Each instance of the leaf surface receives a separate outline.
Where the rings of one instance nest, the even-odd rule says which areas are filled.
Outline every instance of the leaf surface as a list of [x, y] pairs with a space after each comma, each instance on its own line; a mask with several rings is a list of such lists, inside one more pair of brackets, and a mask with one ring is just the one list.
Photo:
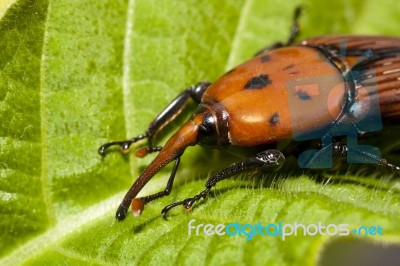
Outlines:
[[[293, 9], [301, 2], [281, 3], [260, 0], [212, 1], [158, 1], [130, 0], [76, 1], [17, 0], [0, 2], [0, 233], [0, 265], [39, 264], [172, 264], [214, 265], [218, 264], [315, 265], [326, 244], [339, 238], [326, 236], [292, 236], [283, 241], [278, 237], [258, 235], [247, 241], [245, 236], [212, 236], [188, 234], [188, 221], [195, 219], [195, 224], [263, 223], [348, 224], [352, 228], [381, 225], [384, 229], [384, 236], [367, 237], [368, 241], [375, 241], [387, 244], [400, 242], [400, 214], [399, 183], [376, 173], [367, 178], [331, 175], [328, 183], [313, 176], [279, 174], [259, 176], [245, 175], [219, 184], [208, 200], [196, 205], [192, 212], [185, 214], [179, 208], [171, 213], [170, 222], [163, 221], [159, 213], [166, 204], [194, 195], [203, 189], [206, 177], [234, 160], [225, 153], [196, 147], [188, 149], [183, 157], [174, 189], [170, 196], [148, 205], [140, 218], [129, 217], [123, 222], [114, 221], [114, 212], [125, 192], [154, 155], [142, 160], [113, 151], [104, 159], [97, 154], [97, 148], [107, 141], [125, 139], [143, 132], [153, 117], [184, 88], [200, 80], [214, 80], [223, 73], [267, 45], [288, 38]], [[301, 20], [303, 37], [335, 33], [398, 34], [400, 6], [394, 1], [384, 6], [374, 1], [338, 1], [332, 3], [310, 0], [304, 4], [305, 12]], [[163, 190], [171, 169], [169, 165], [144, 188], [143, 195]], [[161, 144], [185, 118], [180, 118], [157, 139]]]

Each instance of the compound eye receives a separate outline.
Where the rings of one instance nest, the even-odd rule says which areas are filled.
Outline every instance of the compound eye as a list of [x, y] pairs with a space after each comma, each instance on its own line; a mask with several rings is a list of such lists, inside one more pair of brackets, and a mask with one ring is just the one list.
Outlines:
[[217, 134], [214, 116], [210, 114], [206, 114], [201, 125], [198, 126], [199, 134], [199, 142], [207, 146], [212, 146], [216, 145], [216, 141], [218, 137]]
[[215, 134], [216, 132], [216, 126], [214, 116], [210, 114], [206, 114], [201, 125], [199, 127], [201, 128], [199, 128], [203, 133], [208, 135], [211, 134]]
[[211, 135], [213, 133], [211, 128], [207, 127], [207, 123], [206, 125], [202, 124], [200, 125], [199, 126], [199, 134], [204, 137]]

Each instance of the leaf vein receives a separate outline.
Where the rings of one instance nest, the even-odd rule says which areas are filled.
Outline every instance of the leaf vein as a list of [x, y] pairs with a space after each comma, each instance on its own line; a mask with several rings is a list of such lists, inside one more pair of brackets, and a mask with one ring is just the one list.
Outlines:
[[42, 146], [41, 155], [41, 179], [42, 191], [44, 203], [46, 207], [47, 216], [50, 224], [55, 224], [56, 220], [50, 190], [48, 176], [49, 171], [47, 158], [48, 154], [47, 130], [46, 116], [46, 112], [45, 108], [46, 104], [46, 95], [45, 74], [46, 50], [46, 46], [48, 35], [48, 27], [50, 8], [50, 3], [48, 3], [46, 14], [46, 18], [44, 22], [44, 28], [42, 48], [41, 54], [40, 65], [40, 79], [39, 84], [40, 96], [40, 124], [41, 148]]
[[235, 61], [239, 47], [240, 43], [239, 42], [241, 34], [244, 32], [244, 27], [246, 19], [248, 16], [252, 1], [253, 0], [245, 0], [245, 2], [242, 9], [240, 14], [238, 23], [235, 34], [234, 35], [231, 48], [227, 62], [225, 67], [225, 71], [229, 70], [235, 63]]

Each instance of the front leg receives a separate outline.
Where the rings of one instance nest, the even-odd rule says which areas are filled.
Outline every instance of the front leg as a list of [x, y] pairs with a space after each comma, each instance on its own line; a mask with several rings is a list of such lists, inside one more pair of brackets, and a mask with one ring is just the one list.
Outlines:
[[193, 204], [203, 198], [206, 198], [210, 190], [220, 181], [233, 176], [256, 169], [267, 170], [275, 170], [281, 167], [285, 159], [284, 155], [280, 151], [276, 150], [268, 150], [259, 153], [254, 157], [241, 161], [234, 163], [228, 167], [210, 177], [207, 181], [205, 185], [206, 189], [201, 192], [193, 197], [185, 199], [185, 200], [173, 203], [165, 207], [162, 211], [163, 218], [166, 219], [166, 215], [168, 211], [177, 206], [182, 205], [187, 209], [192, 208]]
[[119, 145], [122, 151], [125, 153], [129, 152], [129, 147], [134, 143], [140, 140], [147, 138], [149, 142], [149, 147], [145, 149], [141, 149], [137, 155], [138, 157], [142, 157], [146, 155], [151, 152], [159, 151], [161, 147], [152, 147], [152, 141], [154, 136], [158, 132], [165, 126], [175, 119], [175, 118], [184, 108], [188, 102], [191, 97], [195, 102], [200, 103], [202, 96], [206, 90], [211, 84], [211, 82], [203, 81], [186, 89], [181, 93], [159, 114], [156, 117], [149, 125], [145, 133], [139, 135], [133, 138], [128, 140], [111, 142], [104, 144], [98, 149], [98, 153], [102, 156], [106, 156], [106, 151], [110, 146]]

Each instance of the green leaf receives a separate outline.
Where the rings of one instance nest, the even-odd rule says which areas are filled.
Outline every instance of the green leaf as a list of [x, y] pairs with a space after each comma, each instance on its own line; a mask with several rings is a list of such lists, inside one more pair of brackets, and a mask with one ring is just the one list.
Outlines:
[[[173, 191], [170, 196], [147, 205], [142, 216], [135, 219], [131, 216], [122, 222], [115, 222], [114, 213], [125, 192], [153, 156], [142, 160], [114, 151], [103, 159], [97, 153], [97, 147], [108, 141], [129, 138], [143, 132], [153, 117], [184, 88], [200, 80], [214, 80], [228, 69], [252, 56], [256, 51], [275, 41], [285, 40], [288, 36], [293, 10], [301, 1], [279, 3], [261, 0], [211, 1], [123, 0], [79, 1], [14, 0], [0, 2], [0, 244], [0, 265], [33, 264], [196, 264], [316, 265], [328, 244], [354, 238], [387, 245], [400, 243], [400, 216], [399, 183], [388, 179], [380, 173], [364, 178], [352, 175], [328, 175], [329, 183], [311, 175], [288, 174], [245, 176], [221, 182], [207, 200], [196, 205], [192, 212], [185, 214], [178, 208], [171, 212], [170, 221], [166, 222], [160, 217], [160, 210], [167, 204], [194, 195], [203, 189], [206, 177], [235, 160], [222, 151], [205, 150], [198, 147], [188, 149], [184, 154]], [[329, 4], [323, 1], [307, 0], [302, 21], [302, 37], [335, 33], [398, 34], [400, 8], [396, 1], [384, 5], [374, 1], [337, 1]], [[346, 238], [323, 236], [292, 236], [283, 241], [278, 237], [256, 236], [250, 241], [244, 237], [188, 235], [188, 222], [193, 219], [199, 224], [240, 223], [244, 224], [269, 223], [337, 224], [346, 223], [352, 228], [363, 226], [380, 226], [384, 228], [383, 236], [359, 237], [355, 235]], [[142, 195], [158, 192], [164, 188], [171, 169], [169, 165], [142, 190]], [[185, 119], [180, 118], [157, 139], [162, 144], [177, 125]]]

